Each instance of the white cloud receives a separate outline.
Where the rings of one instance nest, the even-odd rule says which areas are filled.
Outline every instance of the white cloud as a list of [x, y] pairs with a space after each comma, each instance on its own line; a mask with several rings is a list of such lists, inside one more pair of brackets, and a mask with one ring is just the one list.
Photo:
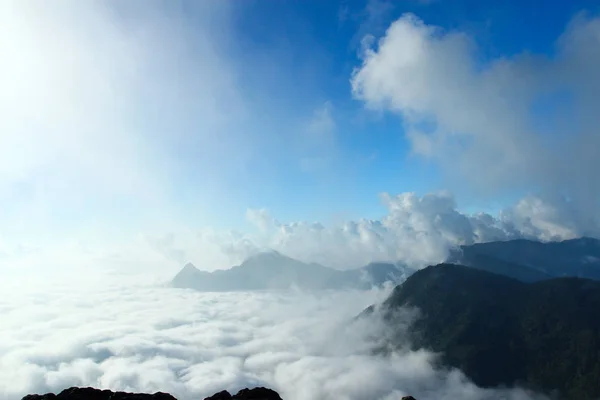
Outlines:
[[[581, 236], [585, 231], [573, 224], [572, 214], [566, 213], [536, 197], [530, 196], [519, 201], [515, 206], [504, 209], [497, 217], [484, 213], [471, 215], [460, 212], [452, 194], [448, 192], [426, 194], [420, 197], [413, 193], [405, 193], [394, 196], [385, 193], [381, 199], [389, 212], [379, 220], [362, 219], [329, 226], [316, 222], [281, 223], [264, 210], [260, 210], [260, 222], [256, 217], [252, 219], [261, 229], [261, 235], [248, 237], [256, 245], [255, 250], [271, 248], [304, 261], [313, 261], [343, 269], [361, 266], [373, 261], [401, 261], [418, 268], [443, 261], [451, 247], [463, 244], [520, 238], [543, 240], [562, 240]], [[251, 253], [251, 247], [245, 247]]]
[[[470, 399], [497, 398], [499, 391], [477, 389], [458, 372], [445, 373], [434, 371], [431, 366], [432, 355], [422, 351], [397, 354], [389, 358], [370, 356], [368, 336], [378, 332], [381, 327], [368, 323], [348, 326], [349, 319], [371, 302], [380, 300], [385, 293], [342, 292], [313, 295], [298, 293], [262, 293], [204, 294], [175, 289], [121, 285], [107, 285], [100, 288], [90, 283], [79, 286], [59, 285], [46, 286], [44, 291], [6, 291], [0, 303], [4, 319], [0, 329], [0, 399], [13, 400], [27, 393], [55, 391], [74, 385], [147, 392], [169, 391], [182, 400], [202, 398], [222, 389], [235, 390], [245, 386], [266, 385], [280, 392], [284, 399], [389, 399], [410, 393], [420, 400], [461, 398]], [[531, 399], [520, 390], [502, 391], [509, 399]]]
[[4, 2], [0, 9], [0, 51], [3, 55], [0, 71], [0, 190], [0, 235], [30, 237], [38, 234], [50, 239], [66, 230], [72, 234], [79, 229], [95, 232], [118, 225], [120, 233], [131, 225], [138, 227], [172, 221], [177, 215], [171, 206], [177, 181], [193, 170], [195, 178], [207, 185], [195, 201], [200, 209], [211, 204], [218, 191], [218, 183], [244, 163], [253, 148], [247, 134], [246, 105], [236, 86], [236, 71], [227, 50], [228, 6], [226, 2], [196, 4], [183, 10], [173, 3], [145, 2], [143, 7], [117, 2], [70, 2], [61, 5], [26, 0]]
[[[181, 266], [183, 257], [203, 269], [227, 268], [260, 251], [274, 249], [295, 258], [308, 262], [316, 262], [342, 269], [359, 267], [373, 261], [401, 261], [418, 268], [443, 261], [451, 247], [463, 244], [520, 238], [548, 241], [569, 239], [583, 235], [584, 231], [573, 223], [573, 215], [564, 211], [566, 207], [558, 208], [534, 196], [523, 198], [517, 204], [502, 210], [497, 217], [486, 213], [468, 214], [460, 212], [452, 195], [448, 191], [419, 197], [413, 193], [406, 193], [395, 196], [385, 194], [381, 197], [389, 212], [379, 220], [364, 219], [328, 225], [317, 222], [280, 222], [265, 210], [248, 210], [247, 218], [258, 230], [249, 233], [204, 231], [196, 235], [172, 235], [162, 247], [155, 244], [151, 246]], [[178, 257], [168, 256], [175, 251]]]
[[353, 93], [371, 108], [395, 112], [401, 115], [407, 139], [411, 142], [413, 151], [438, 163], [451, 185], [460, 188], [464, 183], [488, 196], [526, 190], [539, 194], [556, 207], [562, 207], [564, 202], [554, 200], [565, 196], [573, 204], [570, 211], [576, 225], [586, 232], [597, 232], [599, 218], [600, 182], [594, 175], [600, 166], [600, 159], [592, 154], [600, 145], [597, 127], [600, 123], [600, 115], [594, 110], [600, 98], [600, 18], [576, 17], [557, 41], [555, 54], [549, 57], [523, 53], [507, 58], [494, 59], [482, 64], [475, 59], [476, 46], [474, 40], [461, 32], [447, 31], [426, 24], [413, 15], [404, 15], [392, 24], [378, 42], [365, 53], [362, 65], [355, 70], [352, 79]]
[[331, 224], [303, 221], [282, 223], [265, 209], [247, 211], [247, 219], [255, 229], [244, 232], [206, 228], [198, 230], [174, 230], [165, 233], [141, 234], [131, 240], [117, 240], [109, 243], [77, 241], [50, 246], [13, 245], [0, 242], [0, 277], [11, 282], [44, 280], [54, 278], [87, 280], [93, 274], [99, 278], [112, 275], [129, 282], [167, 282], [189, 261], [204, 270], [227, 269], [258, 252], [272, 249], [306, 262], [315, 262], [341, 269], [360, 267], [374, 261], [400, 261], [417, 268], [441, 262], [445, 259], [450, 248], [463, 244], [520, 238], [543, 240], [563, 240], [581, 236], [585, 233], [575, 222], [568, 205], [558, 207], [535, 196], [523, 198], [513, 206], [504, 209], [496, 216], [487, 213], [467, 214], [459, 211], [454, 198], [449, 191], [418, 196], [413, 193], [405, 193], [394, 196], [383, 193], [382, 200], [388, 212], [382, 218], [353, 220]]

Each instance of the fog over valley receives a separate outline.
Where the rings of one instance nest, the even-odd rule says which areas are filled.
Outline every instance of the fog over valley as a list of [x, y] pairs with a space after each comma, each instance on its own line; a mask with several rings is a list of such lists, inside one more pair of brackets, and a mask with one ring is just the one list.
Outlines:
[[427, 399], [452, 398], [495, 398], [500, 393], [510, 399], [537, 398], [520, 390], [500, 391], [478, 389], [459, 372], [436, 372], [432, 366], [433, 354], [423, 351], [406, 352], [383, 358], [371, 354], [373, 339], [383, 327], [349, 322], [365, 307], [383, 298], [387, 293], [354, 291], [313, 294], [283, 292], [237, 293], [199, 293], [191, 291], [157, 287], [113, 284], [104, 287], [51, 285], [42, 293], [38, 291], [14, 293], [4, 298], [0, 306], [3, 312], [0, 385], [3, 399], [14, 399], [29, 393], [56, 392], [71, 386], [91, 386], [116, 390], [149, 392], [166, 391], [184, 400], [201, 398], [226, 388], [232, 391], [245, 387], [269, 386], [288, 399], [320, 399], [333, 398], [360, 399], [375, 398], [390, 399], [409, 394]]
[[[451, 2], [445, 0], [235, 1], [3, 0], [0, 11], [0, 400], [200, 400], [312, 400], [454, 400], [507, 399], [599, 400], [600, 396], [600, 197], [600, 5], [591, 0], [543, 4], [535, 1]], [[137, 397], [107, 391], [143, 392]]]

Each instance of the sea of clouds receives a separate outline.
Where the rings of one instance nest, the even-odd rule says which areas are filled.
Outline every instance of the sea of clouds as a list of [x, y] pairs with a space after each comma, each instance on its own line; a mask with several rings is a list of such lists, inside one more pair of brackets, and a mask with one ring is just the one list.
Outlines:
[[[271, 248], [295, 258], [340, 268], [358, 267], [371, 261], [400, 260], [417, 267], [441, 261], [453, 245], [521, 237], [554, 240], [599, 234], [598, 125], [600, 19], [583, 14], [575, 17], [558, 39], [554, 56], [519, 54], [477, 65], [474, 40], [462, 32], [446, 32], [408, 14], [397, 19], [379, 39], [367, 41], [355, 74], [348, 77], [354, 96], [374, 110], [397, 113], [413, 152], [441, 166], [451, 188], [475, 187], [488, 197], [525, 190], [533, 193], [495, 215], [463, 213], [450, 193], [382, 195], [388, 213], [378, 219], [353, 220], [337, 224], [279, 221], [266, 210], [249, 210], [247, 218], [257, 229], [247, 232], [191, 228], [140, 235], [131, 242], [119, 238], [102, 245], [87, 243], [87, 237], [111, 224], [109, 232], [120, 232], [124, 225], [143, 228], [146, 220], [167, 221], [181, 217], [172, 209], [182, 200], [173, 193], [172, 176], [185, 178], [182, 154], [196, 161], [205, 202], [196, 208], [210, 214], [212, 205], [227, 206], [219, 188], [254, 153], [272, 144], [273, 136], [246, 135], [246, 119], [253, 111], [236, 90], [236, 74], [221, 39], [231, 11], [225, 2], [199, 3], [194, 27], [186, 23], [178, 6], [130, 8], [123, 3], [75, 2], [66, 5], [21, 1], [1, 4], [0, 36], [16, 39], [0, 41], [5, 60], [0, 66], [0, 110], [0, 202], [2, 229], [0, 240], [0, 399], [11, 400], [28, 393], [55, 391], [74, 385], [149, 392], [160, 390], [191, 400], [222, 390], [262, 384], [276, 389], [286, 399], [396, 399], [406, 393], [422, 399], [525, 399], [536, 397], [521, 390], [481, 390], [472, 384], [458, 371], [436, 371], [432, 366], [433, 355], [424, 351], [397, 353], [390, 357], [374, 356], [369, 351], [386, 330], [373, 322], [349, 324], [353, 315], [385, 297], [386, 291], [307, 293], [296, 292], [203, 294], [163, 286], [188, 260], [205, 270], [229, 267], [258, 251]], [[560, 101], [555, 110], [546, 105], [543, 122], [531, 117], [529, 105], [555, 94]], [[196, 135], [184, 135], [193, 115], [207, 128]], [[69, 243], [35, 239], [65, 236], [62, 230], [77, 233]], [[68, 224], [81, 219], [91, 231], [78, 230]]]
[[287, 400], [350, 399], [396, 399], [409, 393], [419, 399], [525, 399], [542, 398], [519, 390], [486, 390], [476, 387], [458, 371], [437, 371], [432, 366], [433, 354], [423, 351], [397, 353], [388, 357], [371, 355], [371, 350], [385, 334], [384, 328], [373, 321], [351, 322], [353, 317], [370, 304], [380, 301], [387, 295], [387, 290], [366, 292], [352, 291], [312, 293], [292, 292], [202, 293], [151, 285], [133, 285], [114, 281], [69, 283], [62, 281], [22, 287], [4, 284], [0, 308], [3, 317], [0, 333], [0, 400], [12, 400], [29, 393], [55, 392], [71, 386], [91, 386], [116, 390], [149, 392], [168, 391], [182, 400], [198, 399], [224, 389], [234, 391], [247, 386], [265, 386], [274, 388]]

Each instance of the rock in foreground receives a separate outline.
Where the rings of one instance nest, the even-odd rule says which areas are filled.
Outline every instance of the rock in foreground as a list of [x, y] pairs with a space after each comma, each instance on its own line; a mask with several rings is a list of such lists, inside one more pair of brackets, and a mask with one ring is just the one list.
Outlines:
[[266, 388], [262, 387], [258, 387], [253, 389], [248, 389], [248, 388], [240, 390], [237, 394], [232, 396], [229, 392], [225, 391], [220, 392], [213, 395], [203, 400], [282, 400], [278, 393], [273, 390]]
[[[114, 392], [109, 390], [102, 390], [88, 387], [86, 388], [73, 387], [64, 390], [58, 394], [50, 393], [41, 395], [37, 394], [31, 394], [22, 398], [22, 400], [178, 400], [168, 393], [159, 392], [152, 394], [118, 392]], [[222, 391], [207, 398], [204, 400], [282, 400], [278, 393], [273, 390], [261, 387], [250, 389], [242, 389], [237, 394], [233, 395], [226, 391]]]
[[121, 392], [115, 392], [108, 390], [102, 390], [89, 387], [72, 387], [62, 391], [59, 394], [49, 393], [41, 395], [37, 394], [31, 394], [26, 396], [21, 400], [178, 400], [168, 393], [159, 392], [152, 394], [131, 393]]

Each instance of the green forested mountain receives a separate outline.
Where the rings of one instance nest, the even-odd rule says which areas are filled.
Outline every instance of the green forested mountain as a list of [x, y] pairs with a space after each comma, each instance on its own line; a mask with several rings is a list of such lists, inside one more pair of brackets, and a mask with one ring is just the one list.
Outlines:
[[[443, 365], [459, 368], [478, 385], [487, 387], [518, 384], [548, 393], [560, 393], [560, 398], [575, 399], [600, 399], [600, 282], [578, 278], [556, 278], [533, 283], [524, 283], [517, 280], [476, 269], [452, 264], [441, 264], [418, 271], [396, 288], [380, 308], [389, 325], [394, 326], [394, 311], [406, 306], [418, 307], [420, 315], [410, 330], [411, 347], [430, 349], [441, 354], [439, 362]], [[391, 336], [390, 346], [402, 346], [406, 335], [399, 330], [398, 336]]]

